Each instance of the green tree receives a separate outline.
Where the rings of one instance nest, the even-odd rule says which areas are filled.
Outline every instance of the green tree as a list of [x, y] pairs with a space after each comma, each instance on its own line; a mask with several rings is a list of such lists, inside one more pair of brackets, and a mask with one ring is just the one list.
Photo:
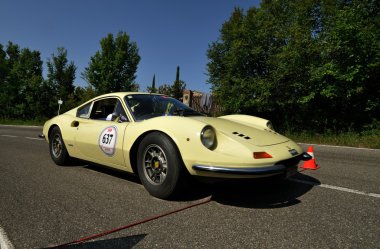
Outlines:
[[67, 55], [67, 50], [60, 46], [57, 50], [57, 56], [53, 53], [47, 61], [47, 65], [48, 69], [47, 79], [48, 83], [53, 90], [54, 94], [51, 98], [52, 101], [57, 103], [58, 99], [63, 100], [62, 112], [68, 110], [75, 106], [74, 95], [74, 89], [75, 91], [74, 83], [76, 71], [76, 67], [73, 61], [68, 62]]
[[69, 64], [67, 57], [67, 50], [60, 46], [57, 50], [57, 56], [53, 53], [49, 59], [48, 57], [47, 64], [48, 70], [47, 79], [52, 85], [56, 90], [57, 97], [66, 100], [69, 95], [73, 94], [75, 88], [74, 85], [74, 81], [76, 77], [75, 75], [76, 71], [76, 66], [72, 60]]
[[380, 74], [380, 6], [377, 1], [366, 0], [356, 1], [341, 2], [329, 8], [330, 12], [325, 14], [323, 28], [318, 39], [318, 49], [323, 52], [320, 55], [320, 63], [311, 67], [311, 95], [307, 96], [311, 105], [319, 104], [322, 108], [316, 111], [315, 115], [323, 118], [323, 124], [332, 124], [338, 127], [347, 127], [359, 130], [361, 126], [379, 118], [380, 108], [380, 86], [379, 82]]
[[43, 63], [40, 57], [40, 51], [31, 51], [27, 48], [21, 50], [17, 70], [19, 74], [18, 80], [21, 87], [19, 90], [20, 102], [18, 106], [20, 107], [19, 111], [22, 118], [29, 119], [36, 119], [40, 118], [43, 113], [41, 112], [39, 96], [40, 96], [40, 90], [43, 82], [42, 71], [42, 65]]
[[0, 99], [2, 108], [0, 110], [2, 118], [18, 118], [20, 113], [16, 111], [16, 106], [19, 106], [20, 101], [21, 102], [19, 93], [21, 90], [21, 84], [18, 78], [21, 74], [17, 72], [18, 62], [20, 54], [20, 48], [17, 44], [13, 44], [11, 41], [7, 43], [6, 50], [2, 52], [4, 60], [2, 62], [2, 82], [0, 82]]
[[6, 57], [7, 56], [5, 50], [4, 52], [3, 46], [4, 45], [0, 44], [0, 84], [3, 84], [5, 81], [6, 77], [8, 73], [8, 69]]
[[152, 87], [147, 87], [147, 92], [153, 92], [152, 90], [152, 89], [156, 89], [154, 92], [155, 92], [169, 96], [173, 97], [177, 99], [181, 99], [183, 96], [183, 91], [184, 91], [186, 87], [186, 83], [184, 81], [180, 80], [180, 69], [177, 65], [176, 78], [172, 85], [168, 84], [164, 84], [158, 87], [158, 89], [155, 88], [155, 74], [152, 81]]
[[113, 34], [108, 34], [108, 36], [100, 40], [101, 50], [97, 51], [95, 55], [91, 57], [89, 65], [85, 70], [82, 76], [89, 84], [95, 88], [97, 94], [101, 94], [109, 92], [130, 91], [137, 86], [134, 81], [136, 77], [137, 66], [140, 60], [140, 57], [138, 53], [138, 48], [135, 42], [130, 41], [130, 37], [124, 32], [119, 32], [114, 40]]
[[3, 106], [0, 110], [0, 117], [4, 118], [6, 115], [6, 110], [8, 106], [8, 97], [7, 93], [8, 89], [7, 78], [9, 73], [9, 69], [7, 59], [7, 54], [2, 44], [0, 44], [0, 106]]
[[183, 90], [185, 90], [186, 86], [185, 82], [181, 80], [180, 79], [180, 68], [181, 67], [177, 66], [176, 77], [176, 79], [173, 84], [171, 88], [171, 96], [177, 99], [179, 99], [183, 97]]
[[159, 94], [163, 94], [169, 96], [171, 96], [172, 92], [172, 87], [168, 84], [164, 84], [160, 86], [159, 87], [157, 91]]
[[215, 94], [219, 99], [225, 113], [238, 112], [259, 115], [270, 119], [286, 128], [311, 128], [317, 130], [358, 128], [376, 118], [379, 112], [379, 84], [375, 83], [379, 76], [379, 14], [379, 7], [372, 0], [358, 1], [323, 1], [311, 0], [299, 1], [283, 0], [277, 1], [263, 0], [259, 8], [251, 8], [245, 13], [240, 9], [235, 9], [228, 21], [223, 24], [218, 41], [211, 43], [208, 50], [208, 62], [209, 81]]
[[134, 92], [138, 92], [140, 88], [140, 85], [138, 83], [134, 82], [131, 84], [130, 91]]
[[58, 104], [57, 106], [56, 92], [54, 88], [50, 82], [46, 80], [44, 80], [40, 88], [37, 93], [39, 94], [38, 100], [37, 103], [38, 104], [37, 109], [39, 112], [38, 117], [43, 120], [43, 119], [47, 119], [51, 118], [57, 114]]
[[85, 102], [95, 97], [96, 97], [96, 95], [95, 90], [90, 86], [88, 86], [83, 88], [81, 87], [76, 87], [75, 89], [75, 93], [74, 95], [76, 98], [77, 103], [80, 104]]
[[149, 85], [146, 90], [147, 92], [152, 93], [156, 93], [157, 91], [155, 81], [155, 73], [152, 80], [152, 84], [150, 88]]
[[1, 79], [0, 88], [0, 102], [3, 107], [0, 114], [3, 118], [31, 119], [35, 119], [39, 117], [39, 96], [38, 92], [43, 81], [42, 74], [42, 62], [40, 56], [40, 52], [36, 51], [32, 51], [27, 48], [22, 49], [17, 45], [9, 41], [5, 52], [2, 45], [0, 51], [0, 66], [1, 70], [0, 75]]

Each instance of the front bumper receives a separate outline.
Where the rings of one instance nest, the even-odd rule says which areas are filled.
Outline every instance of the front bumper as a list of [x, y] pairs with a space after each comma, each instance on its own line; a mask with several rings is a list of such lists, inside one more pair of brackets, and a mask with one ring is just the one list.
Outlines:
[[194, 170], [208, 172], [225, 174], [240, 175], [264, 175], [281, 173], [285, 171], [286, 169], [285, 165], [275, 165], [267, 167], [253, 168], [238, 168], [220, 167], [216, 166], [198, 165], [193, 165], [192, 167]]
[[198, 165], [193, 165], [192, 168], [196, 171], [224, 174], [231, 175], [238, 175], [255, 176], [270, 175], [284, 173], [289, 168], [296, 166], [301, 160], [304, 161], [310, 160], [312, 158], [309, 154], [305, 152], [295, 157], [284, 161], [282, 161], [277, 164], [270, 166], [263, 167], [241, 168], [224, 167], [220, 166]]

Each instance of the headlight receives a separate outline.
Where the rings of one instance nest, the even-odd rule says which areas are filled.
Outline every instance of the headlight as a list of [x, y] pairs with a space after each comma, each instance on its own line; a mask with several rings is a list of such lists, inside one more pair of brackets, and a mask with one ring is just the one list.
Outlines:
[[273, 125], [271, 121], [268, 121], [266, 125], [267, 125], [268, 128], [274, 131], [274, 129]]
[[215, 149], [217, 142], [215, 131], [211, 126], [207, 126], [205, 127], [204, 127], [201, 133], [201, 141], [203, 145], [207, 148], [211, 150]]

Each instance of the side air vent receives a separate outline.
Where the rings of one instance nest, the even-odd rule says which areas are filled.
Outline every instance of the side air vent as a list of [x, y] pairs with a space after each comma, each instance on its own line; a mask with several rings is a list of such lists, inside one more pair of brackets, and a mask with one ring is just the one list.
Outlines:
[[232, 132], [232, 134], [236, 135], [243, 138], [247, 140], [252, 139], [248, 136], [247, 136], [244, 134], [237, 132]]

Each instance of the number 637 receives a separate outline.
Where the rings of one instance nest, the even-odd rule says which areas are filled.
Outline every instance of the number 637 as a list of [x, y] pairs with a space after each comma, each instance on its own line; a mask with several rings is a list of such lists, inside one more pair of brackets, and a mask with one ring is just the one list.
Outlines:
[[103, 138], [102, 139], [102, 143], [105, 144], [110, 144], [112, 140], [113, 136], [113, 134], [104, 134]]

